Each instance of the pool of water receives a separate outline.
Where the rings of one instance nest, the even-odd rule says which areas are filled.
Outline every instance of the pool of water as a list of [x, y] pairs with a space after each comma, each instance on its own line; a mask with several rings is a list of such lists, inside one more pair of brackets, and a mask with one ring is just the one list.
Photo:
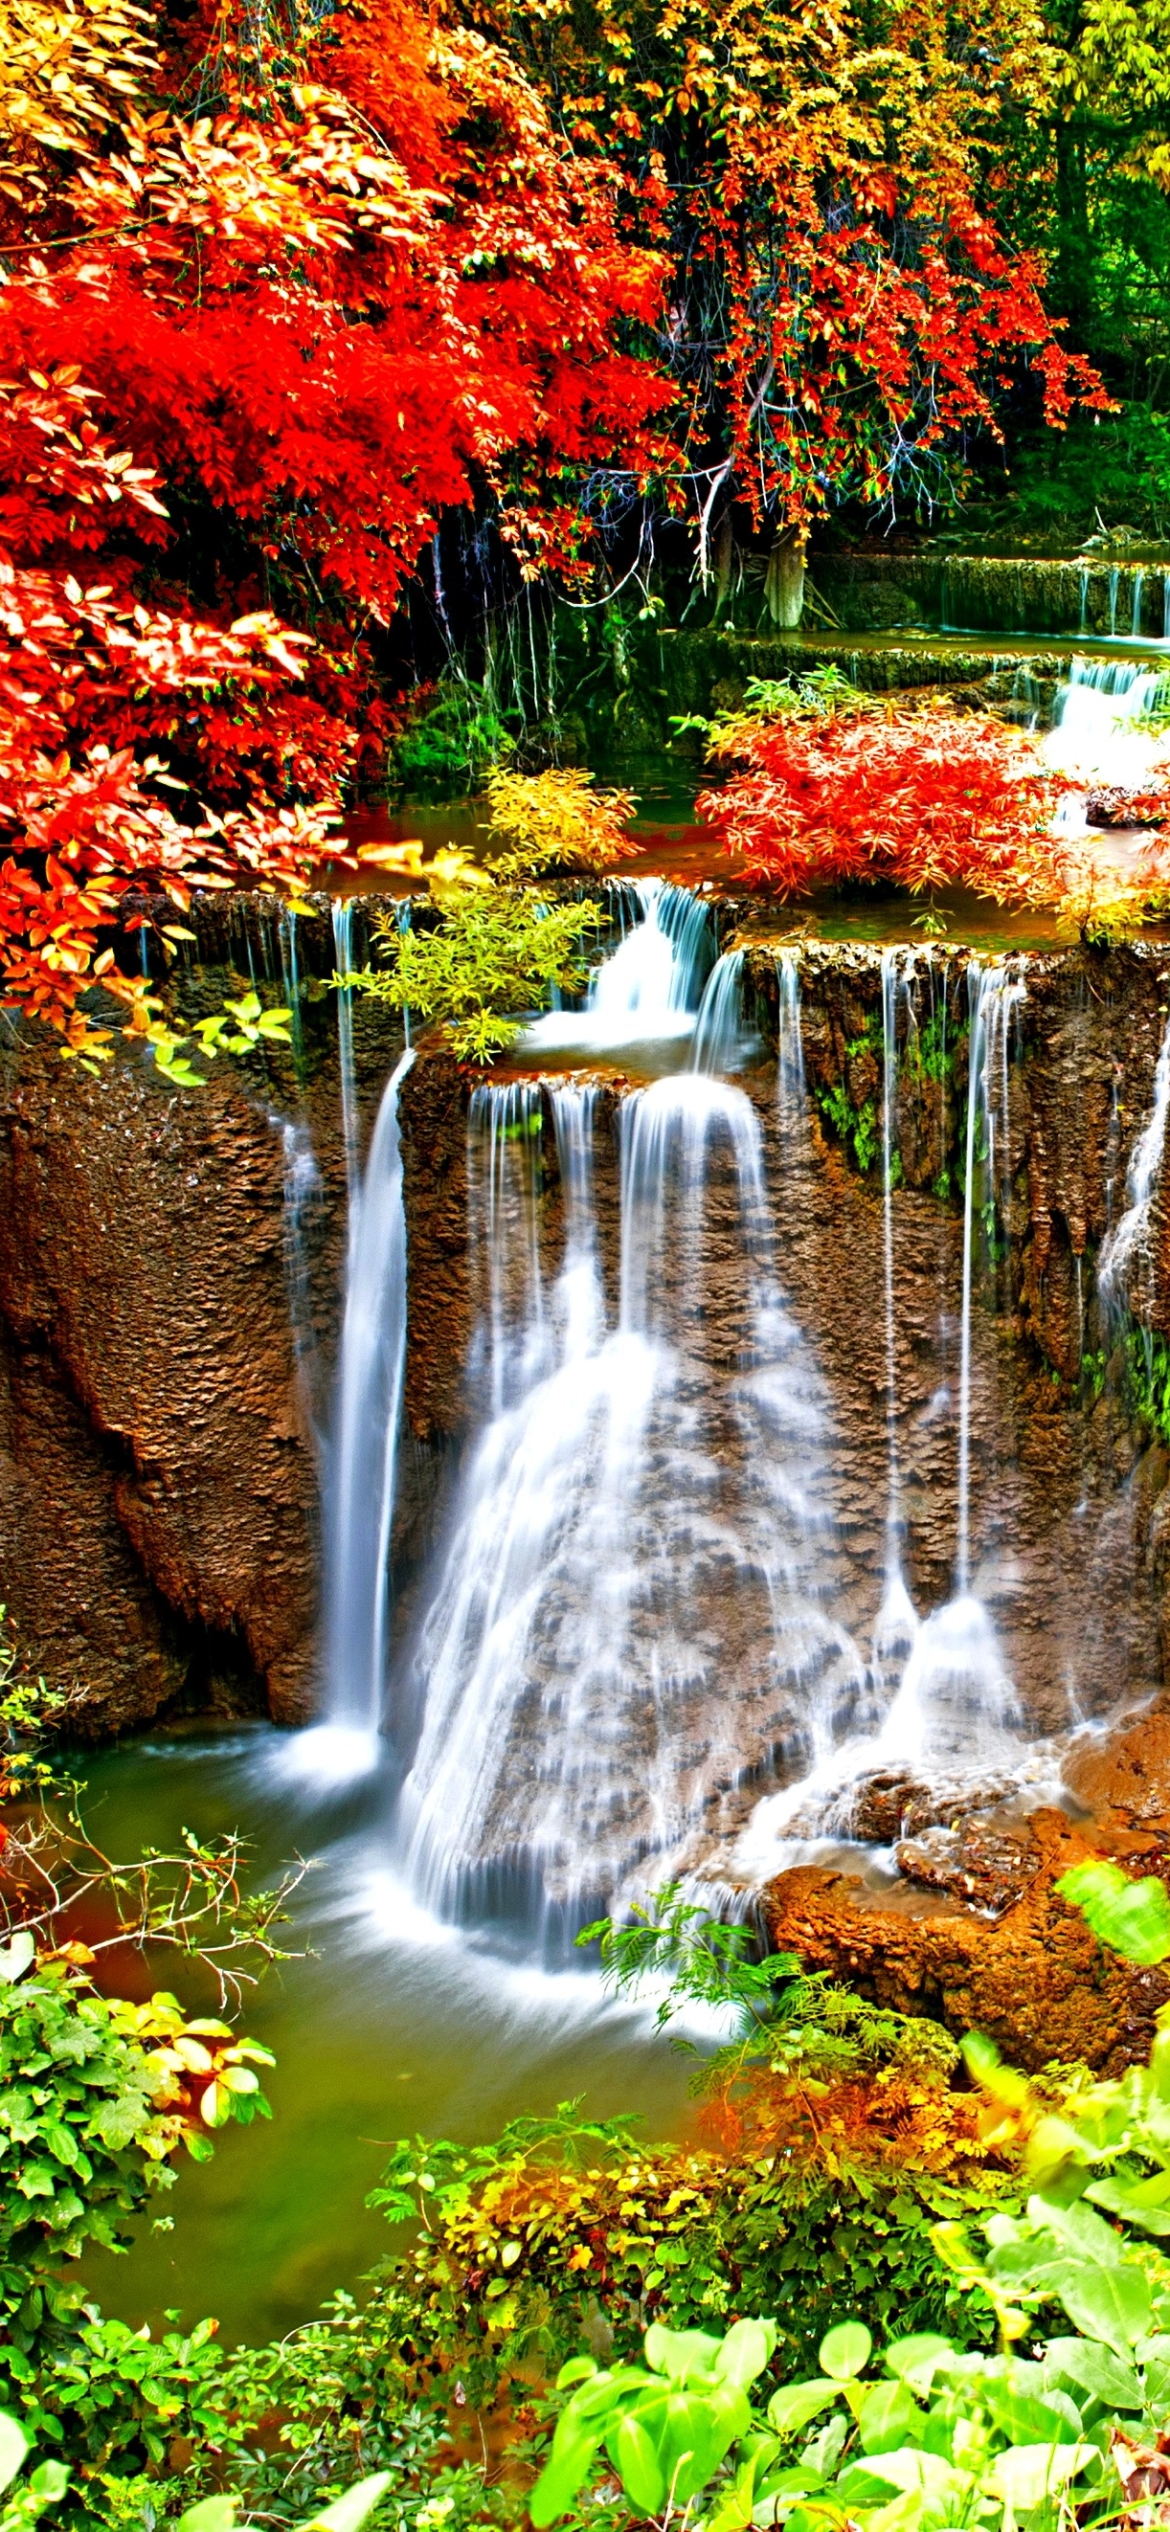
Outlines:
[[[333, 2288], [354, 2286], [389, 2245], [384, 2221], [364, 2206], [396, 2138], [418, 2132], [473, 2142], [493, 2137], [511, 2116], [551, 2111], [560, 2101], [584, 2094], [590, 2115], [639, 2114], [647, 2139], [682, 2133], [689, 2123], [688, 2064], [654, 2028], [650, 2008], [615, 2007], [587, 1964], [545, 1971], [518, 1944], [511, 1950], [426, 1915], [395, 1875], [385, 1827], [390, 1788], [377, 1779], [310, 1811], [284, 1764], [294, 1737], [263, 1726], [226, 1732], [160, 1733], [81, 1759], [87, 1820], [106, 1852], [122, 1859], [171, 1844], [186, 1826], [202, 1837], [238, 1829], [250, 1839], [261, 1880], [298, 1855], [308, 1862], [285, 1940], [304, 1955], [275, 1968], [243, 2008], [246, 2028], [273, 2048], [278, 2062], [266, 2083], [274, 2119], [220, 2134], [211, 2164], [182, 2163], [176, 2187], [158, 2202], [174, 2231], [153, 2232], [148, 2217], [128, 2257], [92, 2256], [86, 2282], [106, 2311], [157, 2330], [166, 2311], [180, 2309], [185, 2323], [213, 2313], [226, 2340], [268, 2338], [310, 2317]], [[140, 1995], [163, 1985], [195, 2001], [192, 1969], [172, 1955], [116, 1984]]]

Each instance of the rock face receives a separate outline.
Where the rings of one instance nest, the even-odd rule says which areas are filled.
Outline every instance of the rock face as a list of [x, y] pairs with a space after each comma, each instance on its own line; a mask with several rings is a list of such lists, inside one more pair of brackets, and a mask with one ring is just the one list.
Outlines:
[[[314, 1706], [321, 1466], [343, 1278], [346, 1182], [329, 923], [324, 911], [282, 947], [300, 982], [298, 1048], [258, 1069], [222, 1063], [199, 1094], [171, 1091], [134, 1057], [89, 1080], [32, 1042], [7, 1059], [0, 1080], [0, 1583], [30, 1660], [79, 1689], [78, 1729], [123, 1729], [177, 1705], [303, 1716]], [[971, 1527], [973, 1576], [1000, 1626], [1029, 1731], [1067, 1735], [1072, 1712], [1102, 1716], [1161, 1689], [1166, 1672], [1168, 1459], [1155, 1414], [1140, 1412], [1096, 1303], [1094, 1259], [1123, 1201], [1126, 1161], [1149, 1105], [1170, 990], [1165, 952], [1033, 958], [1005, 1075], [995, 1258], [981, 1252], [972, 1320]], [[956, 1383], [970, 988], [964, 958], [920, 955], [899, 986], [896, 1133], [901, 1179], [892, 1203], [895, 1385], [890, 1393], [883, 1311], [881, 973], [876, 951], [806, 943], [800, 954], [806, 1093], [797, 1118], [779, 1113], [774, 1052], [780, 1016], [775, 949], [748, 925], [741, 933], [765, 1054], [739, 1077], [758, 1123], [780, 1294], [811, 1360], [829, 1516], [817, 1538], [825, 1609], [866, 1650], [884, 1560], [888, 1432], [897, 1433], [905, 1576], [920, 1610], [940, 1606], [953, 1588], [957, 1508]], [[772, 1445], [753, 1438], [739, 1386], [748, 1337], [735, 1174], [714, 1169], [697, 1294], [664, 1277], [683, 1369], [677, 1418], [656, 1456], [667, 1526], [686, 1501], [667, 1473], [689, 1417], [704, 1423], [712, 1518], [706, 1535], [698, 1495], [686, 1517], [695, 1578], [683, 1756], [694, 1861], [727, 1852], [763, 1787], [808, 1765], [809, 1687], [764, 1658], [770, 1582], [754, 1550], [729, 1556], [722, 1511], [771, 1481]], [[418, 1582], [452, 1515], [452, 1477], [484, 1410], [473, 1338], [485, 1306], [484, 1255], [468, 1195], [468, 1081], [442, 1047], [425, 1043], [403, 1085], [400, 1108], [410, 1255], [405, 1426], [394, 1546], [405, 1623], [422, 1614]], [[983, 1828], [955, 1844], [945, 1798], [868, 1788], [932, 1908], [965, 1893], [1005, 1918], [1022, 1866], [1013, 1831]], [[283, 949], [262, 909], [226, 905], [198, 912], [202, 962], [183, 987], [191, 1008], [212, 1008], [254, 970], [279, 982]], [[599, 1273], [611, 1326], [618, 1310], [620, 1112], [635, 1082], [608, 1075], [596, 1110], [593, 1194]], [[385, 1013], [359, 1006], [354, 1029], [359, 1156], [400, 1042]], [[550, 1290], [565, 1249], [565, 1194], [547, 1093], [539, 1149], [538, 1244]], [[1144, 1253], [1150, 1328], [1170, 1331], [1170, 1219], [1156, 1189]], [[530, 1739], [548, 1729], [540, 1679], [516, 1705]], [[645, 1697], [630, 1772], [660, 1725]], [[822, 1663], [824, 1697], [846, 1693]], [[719, 1695], [698, 1690], [714, 1661]], [[723, 937], [746, 909], [726, 906]]]
[[[94, 1080], [63, 1064], [53, 1044], [22, 1043], [0, 1066], [0, 1589], [26, 1661], [71, 1691], [70, 1726], [86, 1737], [139, 1724], [170, 1708], [267, 1711], [279, 1720], [304, 1720], [315, 1703], [319, 1546], [319, 1427], [336, 1327], [345, 1213], [334, 1026], [314, 1032], [315, 1009], [307, 1004], [300, 1062], [274, 1050], [266, 1067], [219, 1064], [198, 1094], [170, 1090], [140, 1058], [121, 1054]], [[220, 909], [203, 913], [210, 961], [191, 984], [191, 1000], [209, 1008], [250, 981], [238, 934], [230, 957]], [[385, 1029], [365, 1032], [359, 1073], [379, 1086], [394, 1049]]]
[[773, 1940], [885, 2005], [939, 2019], [957, 2034], [978, 2028], [1030, 2071], [1056, 2060], [1114, 2074], [1149, 2052], [1157, 2012], [1170, 1996], [1168, 1970], [1137, 1968], [1102, 1950], [1078, 1913], [1057, 1897], [1052, 1884], [1087, 1855], [1113, 1857], [1132, 1875], [1156, 1874], [1170, 1882], [1170, 1715], [1150, 1713], [1105, 1743], [1088, 1743], [1065, 1767], [1070, 1788], [1092, 1806], [1074, 1820], [1063, 1810], [1039, 1808], [1024, 1821], [1005, 1816], [961, 1823], [951, 1842], [951, 1873], [935, 1869], [944, 1852], [939, 1840], [926, 1858], [911, 1842], [898, 1850], [904, 1878], [893, 1889], [875, 1890], [853, 1874], [809, 1865], [777, 1876], [764, 1895], [764, 1915]]

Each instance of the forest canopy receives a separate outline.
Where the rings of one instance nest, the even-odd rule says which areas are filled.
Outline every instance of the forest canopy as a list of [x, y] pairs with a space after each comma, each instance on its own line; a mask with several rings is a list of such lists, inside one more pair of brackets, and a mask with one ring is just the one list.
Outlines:
[[525, 627], [540, 699], [532, 591], [581, 625], [632, 581], [650, 611], [655, 553], [677, 593], [725, 581], [729, 540], [756, 548], [774, 621], [816, 522], [936, 518], [1042, 435], [1029, 476], [1042, 506], [1084, 506], [1084, 437], [1093, 432], [1097, 493], [1144, 415], [1147, 509], [1162, 501], [1167, 95], [1161, 4], [1051, 12], [988, 1], [956, 18], [939, 0], [826, 12], [805, 0], [464, 6], [345, 0], [334, 7], [136, 5], [136, 0], [8, 0], [0, 78], [0, 573], [4, 580], [0, 962], [5, 998], [53, 1024], [90, 1061], [102, 1043], [78, 999], [101, 973], [133, 1030], [166, 1037], [150, 992], [109, 947], [126, 896], [162, 890], [179, 924], [192, 889], [268, 883], [289, 896], [337, 860], [342, 809], [380, 784], [403, 695], [447, 665], [488, 689], [493, 626]]

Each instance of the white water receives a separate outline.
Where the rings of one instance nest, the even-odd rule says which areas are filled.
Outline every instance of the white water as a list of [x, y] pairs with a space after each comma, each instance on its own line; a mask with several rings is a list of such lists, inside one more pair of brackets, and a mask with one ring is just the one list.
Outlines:
[[[472, 1453], [399, 1725], [417, 1721], [419, 1738], [400, 1808], [406, 1872], [420, 1902], [444, 1914], [470, 1905], [512, 1915], [614, 1894], [646, 1855], [657, 1879], [697, 1826], [713, 1781], [733, 1781], [754, 1731], [764, 1750], [783, 1727], [814, 1744], [820, 1718], [859, 1687], [857, 1656], [818, 1598], [826, 1412], [819, 1382], [772, 1278], [759, 1120], [742, 1091], [690, 1071], [665, 1078], [623, 1102], [620, 1120], [620, 1276], [616, 1316], [607, 1304], [593, 1189], [595, 1093], [579, 1086], [549, 1089], [567, 1211], [562, 1261], [547, 1291], [530, 1218], [537, 1205], [521, 1137], [507, 1141], [508, 1086], [489, 1086], [468, 1140], [473, 1182], [505, 1174], [493, 1207], [497, 1241], [482, 1334], [494, 1412]], [[728, 1277], [711, 1312], [711, 1280]]]
[[903, 1576], [901, 1561], [902, 1518], [898, 1439], [898, 1410], [894, 1273], [893, 1181], [897, 1076], [897, 1004], [901, 951], [888, 946], [881, 955], [883, 1060], [882, 1131], [883, 1179], [883, 1277], [886, 1401], [887, 1477], [886, 1544], [884, 1591], [874, 1630], [874, 1667], [879, 1676], [906, 1657], [917, 1633], [917, 1618]]
[[708, 979], [697, 1016], [689, 1059], [690, 1069], [699, 1073], [723, 1075], [739, 1070], [762, 1050], [758, 1035], [746, 1027], [743, 1014], [743, 951], [737, 949], [720, 955]]
[[1098, 1286], [1104, 1301], [1113, 1308], [1128, 1305], [1140, 1318], [1148, 1307], [1153, 1266], [1150, 1243], [1154, 1197], [1161, 1183], [1170, 1106], [1170, 1020], [1164, 1032], [1155, 1071], [1151, 1112], [1134, 1146], [1127, 1174], [1125, 1211], [1103, 1244], [1098, 1265]]
[[337, 1406], [328, 1489], [325, 1589], [326, 1694], [323, 1724], [288, 1743], [288, 1763], [307, 1783], [323, 1788], [376, 1766], [386, 1681], [390, 1538], [406, 1343], [406, 1243], [397, 1093], [413, 1057], [408, 1049], [385, 1086], [365, 1171], [351, 1214], [346, 1292], [340, 1351]]
[[641, 916], [593, 976], [584, 1011], [552, 1011], [529, 1024], [519, 1047], [523, 1056], [569, 1051], [609, 1055], [635, 1043], [681, 1041], [693, 1035], [703, 978], [711, 962], [713, 945], [709, 912], [700, 898], [654, 877], [628, 883]]
[[887, 1384], [887, 1564], [883, 1601], [876, 1625], [872, 1676], [877, 1707], [856, 1727], [826, 1737], [805, 1777], [760, 1800], [738, 1844], [737, 1864], [754, 1881], [850, 1835], [857, 1792], [873, 1774], [895, 1771], [954, 1783], [957, 1806], [966, 1787], [1031, 1770], [1043, 1787], [1057, 1778], [1052, 1762], [1020, 1741], [1018, 1701], [990, 1610], [971, 1584], [970, 1497], [972, 1346], [977, 1214], [994, 1195], [1002, 1207], [1008, 1196], [1011, 1019], [1026, 989], [1010, 960], [985, 969], [973, 959], [966, 969], [970, 1019], [959, 1385], [958, 1475], [954, 1595], [920, 1622], [901, 1575], [891, 1184], [895, 1069], [889, 1060], [895, 1037], [898, 954], [887, 952], [881, 960], [886, 1059], [883, 1088], [883, 1231]]
[[[339, 1072], [343, 1139], [348, 1195], [348, 1216], [351, 1232], [356, 1218], [356, 1198], [358, 1186], [358, 1141], [353, 1036], [352, 986], [337, 991]], [[333, 899], [331, 908], [336, 968], [340, 975], [353, 972], [353, 907], [347, 899]]]
[[1055, 723], [1040, 742], [1040, 752], [1052, 768], [1076, 781], [1126, 788], [1141, 787], [1165, 755], [1165, 740], [1138, 726], [1149, 711], [1167, 671], [1126, 658], [1076, 657], [1072, 660], [1068, 682], [1058, 692]]

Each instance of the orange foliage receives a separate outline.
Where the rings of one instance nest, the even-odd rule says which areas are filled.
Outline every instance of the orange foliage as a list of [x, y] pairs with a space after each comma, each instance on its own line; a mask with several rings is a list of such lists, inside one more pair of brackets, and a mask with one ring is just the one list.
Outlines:
[[721, 833], [727, 850], [742, 856], [749, 878], [785, 896], [852, 881], [886, 882], [922, 892], [961, 886], [1011, 903], [1057, 903], [1070, 885], [1070, 856], [1050, 828], [1059, 789], [1017, 735], [993, 718], [893, 711], [882, 716], [843, 709], [823, 718], [738, 719], [716, 747], [746, 765], [723, 788], [700, 795], [698, 812]]

